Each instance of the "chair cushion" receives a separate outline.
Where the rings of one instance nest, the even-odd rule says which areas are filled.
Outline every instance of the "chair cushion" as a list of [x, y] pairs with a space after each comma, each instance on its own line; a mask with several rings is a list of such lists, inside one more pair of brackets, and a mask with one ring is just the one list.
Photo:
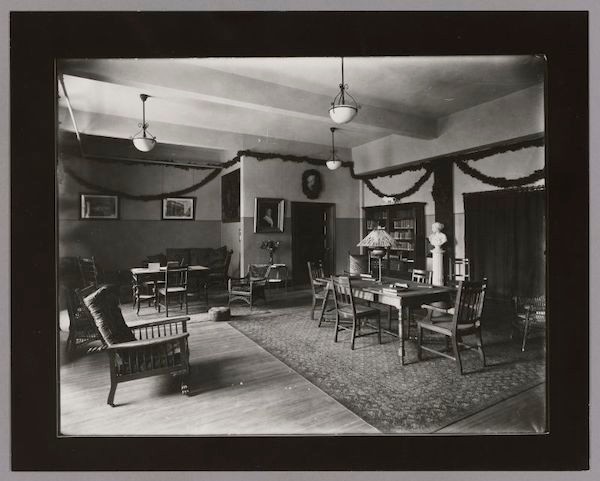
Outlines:
[[[184, 287], [169, 287], [168, 289], [168, 293], [178, 293], [185, 292], [187, 289]], [[158, 289], [158, 290], [160, 294], [165, 295], [167, 289], [163, 287], [162, 287]]]
[[120, 308], [118, 299], [113, 286], [107, 285], [102, 285], [94, 292], [83, 299], [90, 312], [98, 329], [106, 344], [110, 345], [137, 340], [125, 322]]
[[[359, 304], [355, 304], [355, 309], [357, 317], [364, 317], [372, 315], [380, 315], [380, 311], [378, 309], [363, 305]], [[339, 314], [344, 317], [352, 317], [353, 314], [350, 306], [345, 306], [338, 309]]]

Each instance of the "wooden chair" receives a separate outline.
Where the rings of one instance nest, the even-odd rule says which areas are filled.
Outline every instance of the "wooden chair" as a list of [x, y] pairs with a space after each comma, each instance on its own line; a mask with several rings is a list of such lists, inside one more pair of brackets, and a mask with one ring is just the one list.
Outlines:
[[90, 285], [92, 285], [97, 288], [99, 284], [99, 278], [97, 266], [93, 256], [89, 258], [78, 257], [78, 265], [81, 278], [81, 286], [84, 288]]
[[[454, 306], [446, 309], [432, 305], [425, 304], [420, 307], [429, 310], [426, 318], [417, 322], [418, 359], [422, 361], [422, 349], [456, 361], [458, 371], [462, 376], [462, 366], [459, 351], [459, 346], [471, 349], [475, 348], [478, 350], [484, 366], [486, 365], [481, 332], [481, 320], [487, 284], [487, 280], [485, 278], [482, 282], [460, 281]], [[446, 337], [447, 345], [451, 345], [454, 356], [422, 345], [424, 330], [440, 334]], [[463, 343], [463, 337], [468, 335], [475, 335], [477, 343], [476, 347]], [[443, 315], [433, 318], [434, 311]]]
[[189, 373], [189, 358], [187, 324], [189, 317], [182, 317], [156, 320], [129, 328], [124, 321], [117, 298], [110, 286], [104, 285], [83, 299], [107, 347], [111, 385], [106, 403], [114, 407], [114, 400], [117, 384], [156, 375], [168, 374], [181, 376], [181, 394], [188, 394], [187, 377]]
[[325, 278], [322, 262], [307, 262], [310, 283], [312, 292], [311, 320], [314, 320], [314, 311], [318, 301], [321, 305], [321, 313], [319, 317], [319, 328], [323, 319], [323, 303], [328, 298], [327, 293], [328, 291], [326, 282], [316, 280]]
[[457, 285], [461, 281], [469, 281], [471, 277], [470, 270], [470, 262], [468, 258], [451, 258], [449, 261], [448, 277], [447, 275], [449, 285]]
[[248, 273], [243, 278], [228, 278], [228, 306], [234, 301], [240, 300], [249, 304], [251, 310], [256, 300], [261, 299], [266, 302], [266, 296], [265, 292], [269, 270], [269, 265], [250, 264], [248, 269]]
[[216, 286], [220, 287], [227, 288], [228, 284], [229, 272], [229, 268], [234, 250], [230, 250], [226, 252], [225, 258], [223, 264], [211, 269], [207, 277], [207, 282], [208, 286]]
[[414, 282], [425, 284], [432, 284], [432, 280], [433, 272], [419, 269], [412, 269], [411, 280]]
[[[64, 291], [67, 303], [67, 310], [69, 318], [69, 332], [66, 345], [67, 352], [73, 352], [79, 347], [95, 341], [102, 341], [102, 337], [99, 332], [89, 311], [83, 302], [83, 298], [96, 290], [95, 286], [91, 285], [82, 289], [76, 289], [64, 288]], [[94, 352], [100, 348], [90, 348], [86, 352]]]
[[[350, 278], [343, 276], [337, 277], [331, 276], [331, 283], [333, 287], [336, 314], [336, 318], [334, 342], [338, 341], [338, 333], [342, 330], [351, 330], [351, 348], [353, 351], [355, 344], [355, 338], [377, 334], [379, 343], [381, 344], [381, 314], [379, 310], [371, 307], [355, 303]], [[370, 318], [376, 318], [377, 324], [375, 327], [365, 321]], [[372, 329], [366, 332], [362, 332], [365, 326]]]
[[168, 317], [169, 313], [169, 298], [175, 297], [179, 300], [180, 310], [185, 302], [185, 311], [188, 315], [188, 266], [181, 267], [178, 262], [177, 264], [167, 264], [164, 277], [164, 285], [157, 288], [157, 303], [159, 314], [161, 311], [161, 307], [165, 307], [165, 316]]
[[139, 279], [137, 275], [132, 274], [132, 279], [133, 307], [135, 310], [137, 307], [136, 314], [139, 315], [140, 309], [142, 302], [148, 302], [148, 307], [152, 307], [156, 308], [157, 304], [157, 284], [153, 281], [144, 281]]
[[511, 336], [511, 340], [514, 336], [515, 329], [520, 329], [522, 332], [521, 350], [525, 352], [526, 342], [529, 336], [534, 329], [546, 329], [546, 302], [545, 295], [534, 297], [514, 297], [513, 299], [517, 322], [513, 323], [513, 330]]

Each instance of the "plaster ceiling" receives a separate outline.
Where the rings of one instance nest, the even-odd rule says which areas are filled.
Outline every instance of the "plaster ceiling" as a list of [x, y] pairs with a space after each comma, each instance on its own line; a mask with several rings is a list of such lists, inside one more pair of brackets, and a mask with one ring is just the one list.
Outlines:
[[[139, 93], [151, 95], [145, 106], [150, 131], [161, 142], [206, 149], [214, 160], [215, 152], [221, 152], [223, 161], [233, 152], [243, 149], [274, 151], [327, 158], [331, 139], [328, 109], [341, 81], [340, 58], [287, 58], [132, 59], [62, 60], [59, 66], [79, 130], [83, 134], [122, 138], [132, 137], [139, 129], [142, 106]], [[345, 79], [351, 93], [361, 104], [359, 116], [336, 132], [336, 145], [349, 158], [349, 149], [392, 134], [429, 139], [436, 138], [438, 131], [438, 120], [451, 114], [542, 82], [544, 65], [541, 58], [530, 56], [472, 56], [468, 57], [352, 57], [344, 59]], [[64, 92], [59, 88], [59, 118], [61, 129], [74, 130], [67, 112]]]

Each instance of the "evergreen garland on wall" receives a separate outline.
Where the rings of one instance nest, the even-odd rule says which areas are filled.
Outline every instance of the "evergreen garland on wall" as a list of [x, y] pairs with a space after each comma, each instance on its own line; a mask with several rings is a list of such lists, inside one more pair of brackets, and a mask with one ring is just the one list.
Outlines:
[[[349, 168], [351, 177], [363, 181], [369, 190], [379, 197], [392, 197], [397, 200], [407, 197], [417, 192], [433, 173], [433, 162], [440, 160], [453, 161], [463, 173], [492, 186], [503, 188], [523, 186], [537, 181], [544, 178], [544, 169], [540, 169], [527, 176], [515, 179], [488, 176], [468, 165], [466, 161], [476, 161], [497, 154], [534, 147], [544, 146], [544, 139], [541, 135], [532, 139], [512, 141], [470, 152], [446, 155], [424, 161], [413, 165], [405, 166], [374, 174], [356, 174], [354, 170], [354, 163], [350, 161], [343, 161], [342, 167]], [[218, 168], [213, 170], [202, 180], [185, 188], [166, 193], [143, 195], [134, 195], [126, 192], [108, 188], [84, 179], [69, 168], [65, 168], [65, 172], [82, 185], [92, 190], [109, 195], [118, 195], [124, 198], [135, 200], [148, 201], [180, 196], [201, 188], [219, 175], [222, 170]], [[402, 192], [393, 194], [385, 194], [375, 187], [371, 180], [379, 177], [400, 175], [405, 172], [412, 172], [425, 169], [424, 173], [411, 187]], [[306, 156], [299, 156], [276, 153], [255, 152], [250, 150], [238, 151], [235, 157], [223, 164], [223, 168], [228, 168], [240, 162], [242, 156], [249, 156], [261, 161], [273, 159], [313, 165], [324, 166], [327, 161]]]

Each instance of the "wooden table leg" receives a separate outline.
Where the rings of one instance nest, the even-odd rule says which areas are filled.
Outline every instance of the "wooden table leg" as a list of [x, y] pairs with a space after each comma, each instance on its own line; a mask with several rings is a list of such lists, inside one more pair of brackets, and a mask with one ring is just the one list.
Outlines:
[[400, 341], [399, 355], [401, 358], [401, 365], [404, 366], [405, 351], [404, 336], [404, 332], [403, 326], [404, 322], [403, 309], [401, 304], [398, 309], [398, 333]]

